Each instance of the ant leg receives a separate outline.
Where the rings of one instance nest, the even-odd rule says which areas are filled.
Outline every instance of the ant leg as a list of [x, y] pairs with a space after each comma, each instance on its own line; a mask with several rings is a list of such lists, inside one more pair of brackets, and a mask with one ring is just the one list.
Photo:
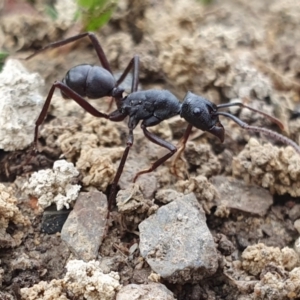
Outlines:
[[108, 119], [109, 115], [100, 112], [87, 102], [85, 99], [75, 92], [62, 82], [56, 81], [52, 86], [49, 92], [41, 112], [38, 118], [35, 123], [36, 125], [35, 124], [34, 143], [36, 149], [37, 147], [38, 133], [38, 129], [40, 125], [41, 125], [45, 118], [51, 102], [55, 88], [59, 88], [65, 95], [76, 102], [86, 111], [92, 115], [96, 117], [104, 118]]
[[176, 166], [176, 163], [178, 159], [181, 155], [182, 153], [185, 149], [188, 138], [191, 132], [193, 126], [190, 124], [189, 124], [183, 136], [180, 140], [177, 146], [177, 151], [174, 157], [171, 165], [171, 169], [172, 173], [173, 173], [178, 177]]
[[[119, 78], [116, 83], [116, 87], [118, 87], [124, 80], [132, 68], [133, 75], [131, 89], [131, 93], [137, 91], [139, 82], [139, 56], [137, 55], [135, 55], [130, 61], [126, 68]], [[120, 108], [121, 104], [122, 98], [116, 97], [112, 97], [112, 98], [109, 104], [108, 110], [109, 112], [113, 104], [113, 99], [114, 99], [118, 108]]]
[[80, 34], [79, 34], [69, 38], [48, 44], [48, 45], [38, 50], [26, 58], [24, 60], [28, 60], [40, 53], [48, 49], [53, 49], [71, 43], [87, 36], [88, 36], [92, 43], [94, 47], [98, 57], [103, 67], [107, 70], [112, 74], [112, 70], [101, 45], [100, 44], [94, 33], [88, 32]]
[[136, 174], [132, 182], [136, 182], [137, 178], [141, 175], [147, 173], [149, 173], [153, 171], [162, 164], [169, 158], [177, 151], [177, 148], [173, 145], [163, 140], [147, 130], [146, 126], [142, 123], [141, 126], [145, 136], [152, 142], [169, 150], [170, 152], [165, 155], [153, 163], [150, 168], [141, 171]]
[[[107, 218], [108, 220], [109, 216], [113, 203], [114, 200], [116, 196], [117, 191], [117, 187], [118, 183], [123, 171], [129, 152], [130, 149], [133, 143], [134, 138], [133, 137], [133, 129], [132, 127], [129, 131], [129, 135], [127, 141], [127, 145], [124, 151], [119, 165], [117, 170], [116, 174], [112, 183], [112, 185], [108, 200], [108, 213]], [[118, 118], [118, 120], [121, 120], [121, 118]], [[126, 116], [123, 117], [123, 118], [124, 119]]]
[[122, 74], [119, 78], [116, 83], [116, 86], [119, 86], [124, 80], [128, 74], [131, 69], [133, 69], [133, 76], [131, 89], [131, 93], [137, 91], [139, 82], [139, 56], [137, 55], [135, 55], [130, 61], [128, 65]]

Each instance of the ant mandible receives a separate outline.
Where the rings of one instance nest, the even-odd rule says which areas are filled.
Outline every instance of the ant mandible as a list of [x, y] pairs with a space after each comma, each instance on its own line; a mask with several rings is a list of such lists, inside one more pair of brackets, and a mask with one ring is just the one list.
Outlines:
[[132, 58], [122, 74], [117, 81], [113, 76], [111, 68], [101, 45], [96, 37], [93, 33], [85, 32], [60, 41], [54, 42], [38, 50], [24, 60], [28, 60], [46, 50], [56, 48], [76, 41], [85, 37], [89, 37], [94, 47], [98, 57], [103, 67], [87, 64], [78, 65], [70, 69], [62, 81], [55, 81], [52, 86], [49, 92], [41, 112], [36, 122], [34, 137], [34, 148], [37, 150], [38, 130], [45, 118], [51, 102], [55, 88], [59, 88], [64, 99], [72, 99], [78, 103], [84, 110], [94, 116], [108, 119], [110, 115], [100, 112], [85, 100], [84, 97], [91, 99], [98, 99], [106, 96], [110, 96], [114, 98], [118, 108], [123, 96], [124, 89], [120, 88], [119, 86], [124, 80], [132, 68], [133, 74], [131, 92], [136, 91], [138, 87], [139, 67], [139, 57], [136, 55]]
[[130, 148], [133, 143], [133, 130], [141, 120], [141, 127], [145, 136], [152, 142], [169, 150], [169, 152], [157, 160], [147, 169], [141, 171], [136, 174], [133, 180], [134, 183], [140, 175], [154, 171], [159, 166], [177, 152], [177, 147], [148, 131], [147, 128], [158, 124], [164, 120], [168, 119], [178, 114], [188, 122], [188, 126], [183, 136], [178, 153], [182, 152], [193, 127], [206, 131], [214, 135], [222, 142], [224, 141], [225, 132], [224, 128], [219, 119], [220, 115], [231, 119], [244, 129], [255, 132], [260, 132], [291, 146], [300, 154], [300, 147], [294, 142], [281, 134], [265, 128], [249, 125], [230, 113], [221, 111], [219, 109], [235, 106], [246, 108], [262, 115], [270, 119], [283, 130], [283, 125], [278, 119], [258, 110], [241, 103], [231, 103], [216, 105], [205, 98], [189, 92], [186, 95], [182, 103], [170, 92], [166, 90], [148, 90], [134, 92], [123, 98], [118, 109], [110, 114], [110, 119], [116, 121], [122, 120], [129, 116], [128, 126], [129, 130], [129, 135], [127, 141], [127, 145], [125, 149], [112, 184], [112, 188], [109, 197], [109, 210], [116, 195], [116, 189], [126, 161]]

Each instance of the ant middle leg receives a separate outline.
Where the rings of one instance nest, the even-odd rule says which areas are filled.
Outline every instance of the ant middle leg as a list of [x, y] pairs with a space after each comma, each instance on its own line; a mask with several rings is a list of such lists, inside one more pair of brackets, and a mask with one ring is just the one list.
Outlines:
[[136, 174], [132, 182], [136, 182], [137, 178], [141, 175], [147, 173], [149, 173], [153, 171], [167, 160], [172, 156], [173, 156], [177, 149], [174, 145], [160, 138], [152, 133], [148, 131], [144, 123], [144, 121], [141, 125], [141, 127], [143, 131], [145, 136], [152, 142], [169, 150], [170, 152], [160, 158], [156, 161], [147, 169], [141, 171]]

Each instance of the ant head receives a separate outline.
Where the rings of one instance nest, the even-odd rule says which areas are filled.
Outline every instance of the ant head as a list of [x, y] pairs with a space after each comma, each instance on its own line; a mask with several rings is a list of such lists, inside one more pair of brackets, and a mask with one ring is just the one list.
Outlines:
[[217, 114], [217, 106], [208, 100], [200, 96], [194, 94], [190, 92], [188, 92], [185, 97], [182, 104], [181, 111], [180, 115], [189, 123], [195, 127], [204, 131], [209, 132], [219, 138], [221, 142], [223, 142], [225, 133], [223, 125], [220, 123], [219, 118]]

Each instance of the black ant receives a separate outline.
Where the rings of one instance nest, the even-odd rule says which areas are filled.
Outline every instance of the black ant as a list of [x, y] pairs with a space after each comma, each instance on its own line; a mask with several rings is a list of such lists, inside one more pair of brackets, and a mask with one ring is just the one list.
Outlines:
[[168, 119], [178, 114], [189, 123], [181, 141], [178, 153], [179, 155], [183, 150], [193, 127], [206, 131], [214, 135], [222, 142], [224, 141], [225, 132], [224, 128], [219, 119], [219, 116], [224, 116], [231, 119], [244, 129], [255, 132], [260, 132], [291, 146], [300, 154], [300, 148], [295, 142], [280, 134], [271, 130], [265, 128], [249, 125], [230, 113], [219, 111], [219, 109], [235, 106], [243, 107], [263, 115], [271, 120], [275, 123], [283, 130], [284, 126], [278, 119], [258, 110], [241, 103], [231, 103], [216, 105], [203, 97], [189, 92], [186, 95], [182, 103], [170, 92], [166, 90], [148, 90], [134, 92], [130, 94], [122, 100], [119, 108], [110, 114], [110, 119], [114, 121], [119, 121], [124, 119], [129, 116], [128, 126], [129, 130], [129, 135], [127, 141], [127, 145], [125, 149], [115, 176], [109, 198], [109, 207], [110, 209], [116, 195], [116, 188], [123, 170], [130, 148], [133, 143], [133, 130], [141, 120], [141, 127], [145, 136], [152, 142], [169, 150], [169, 152], [157, 160], [147, 169], [141, 171], [136, 174], [133, 180], [134, 183], [140, 175], [154, 171], [159, 166], [177, 152], [177, 147], [148, 131], [147, 128], [158, 124], [164, 120]]
[[[34, 143], [37, 144], [38, 127], [45, 118], [55, 87], [59, 88], [63, 96], [74, 100], [89, 113], [97, 117], [102, 117], [115, 122], [122, 121], [129, 115], [128, 127], [129, 133], [126, 146], [114, 179], [109, 197], [109, 212], [111, 209], [112, 203], [116, 195], [117, 186], [129, 152], [134, 140], [133, 131], [140, 121], [144, 135], [152, 142], [170, 151], [156, 161], [148, 169], [138, 172], [133, 179], [134, 183], [140, 175], [154, 171], [154, 170], [177, 152], [177, 147], [148, 131], [148, 128], [174, 116], [179, 115], [189, 123], [182, 139], [178, 154], [182, 152], [193, 127], [209, 132], [218, 138], [220, 142], [224, 142], [225, 131], [223, 126], [219, 120], [219, 116], [224, 116], [229, 118], [246, 130], [262, 133], [291, 146], [300, 154], [300, 148], [295, 142], [280, 134], [265, 128], [249, 125], [230, 113], [219, 111], [219, 109], [235, 106], [243, 107], [263, 115], [270, 119], [283, 129], [283, 124], [277, 119], [263, 112], [250, 107], [241, 103], [231, 103], [216, 105], [203, 97], [188, 92], [182, 103], [170, 92], [166, 90], [155, 90], [137, 91], [138, 81], [138, 70], [139, 60], [138, 56], [134, 56], [117, 82], [113, 77], [108, 63], [101, 46], [95, 36], [91, 33], [83, 33], [64, 40], [53, 43], [39, 50], [27, 58], [28, 59], [47, 49], [59, 47], [66, 44], [87, 36], [91, 39], [103, 67], [97, 67], [89, 65], [80, 65], [71, 69], [62, 82], [56, 81], [51, 88], [41, 113], [36, 122]], [[98, 111], [85, 100], [84, 96], [93, 99], [111, 95], [116, 100], [117, 110], [107, 114]], [[131, 69], [133, 67], [133, 77], [131, 94], [123, 98], [123, 90], [118, 87]]]
[[110, 65], [102, 48], [98, 40], [94, 34], [89, 32], [85, 32], [63, 40], [52, 43], [40, 49], [24, 59], [28, 60], [40, 53], [48, 49], [53, 49], [70, 43], [76, 41], [85, 37], [89, 37], [94, 47], [98, 57], [103, 67], [87, 64], [78, 65], [70, 69], [62, 81], [55, 81], [50, 90], [47, 97], [41, 112], [36, 122], [34, 140], [34, 146], [37, 150], [38, 129], [46, 117], [55, 88], [59, 88], [64, 99], [72, 99], [78, 103], [82, 108], [93, 116], [108, 119], [109, 115], [105, 113], [101, 113], [85, 100], [83, 97], [86, 97], [90, 99], [98, 99], [107, 96], [114, 97], [117, 107], [120, 107], [123, 96], [124, 89], [120, 88], [119, 86], [124, 80], [132, 68], [133, 70], [133, 74], [131, 92], [136, 91], [138, 87], [139, 65], [139, 57], [135, 55], [117, 81], [114, 77]]

